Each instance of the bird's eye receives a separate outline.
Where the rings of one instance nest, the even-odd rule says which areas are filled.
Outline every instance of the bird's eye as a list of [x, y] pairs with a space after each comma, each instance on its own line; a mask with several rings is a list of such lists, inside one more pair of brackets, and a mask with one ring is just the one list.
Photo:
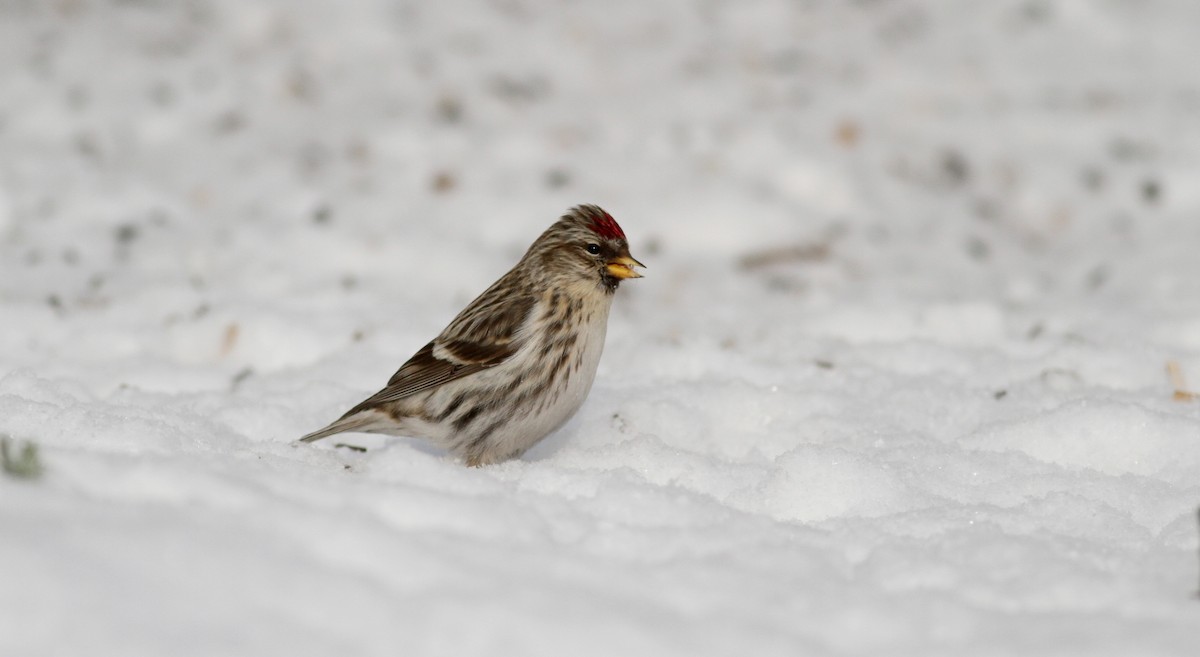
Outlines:
[[600, 253], [601, 249], [600, 245], [594, 243], [590, 243], [585, 246], [587, 253], [595, 255]]

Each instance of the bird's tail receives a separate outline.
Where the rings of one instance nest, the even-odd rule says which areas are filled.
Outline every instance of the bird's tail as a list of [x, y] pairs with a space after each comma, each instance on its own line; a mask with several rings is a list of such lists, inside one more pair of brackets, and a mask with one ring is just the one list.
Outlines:
[[379, 421], [378, 412], [373, 410], [364, 410], [366, 411], [351, 412], [322, 429], [308, 434], [299, 439], [299, 442], [310, 443], [327, 437], [336, 434], [351, 431], [371, 432]]

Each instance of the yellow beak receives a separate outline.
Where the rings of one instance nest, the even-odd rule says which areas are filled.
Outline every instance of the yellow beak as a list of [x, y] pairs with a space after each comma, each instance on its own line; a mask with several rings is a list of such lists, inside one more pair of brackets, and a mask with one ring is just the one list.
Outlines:
[[645, 267], [641, 263], [629, 256], [618, 256], [609, 262], [606, 267], [609, 274], [619, 279], [639, 278], [643, 275], [633, 270], [633, 267]]

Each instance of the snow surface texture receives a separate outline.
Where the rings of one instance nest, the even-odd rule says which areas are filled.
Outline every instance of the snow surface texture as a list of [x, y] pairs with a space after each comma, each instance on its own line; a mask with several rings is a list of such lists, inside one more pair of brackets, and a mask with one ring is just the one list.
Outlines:
[[[41, 478], [0, 477], [0, 655], [14, 655], [1192, 655], [1200, 643], [1196, 517], [1200, 486], [1200, 388], [1200, 2], [1182, 1], [812, 2], [421, 2], [0, 0], [0, 433], [41, 446]], [[577, 419], [519, 461], [473, 470], [414, 440], [344, 435], [368, 452], [294, 442], [376, 389], [570, 204], [598, 202], [620, 219], [648, 276], [619, 290], [598, 381]]]

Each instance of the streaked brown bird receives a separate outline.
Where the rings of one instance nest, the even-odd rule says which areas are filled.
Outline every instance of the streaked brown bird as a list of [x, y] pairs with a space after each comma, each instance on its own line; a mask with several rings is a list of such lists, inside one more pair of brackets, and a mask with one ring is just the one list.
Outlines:
[[604, 344], [609, 311], [615, 292], [623, 279], [642, 277], [634, 268], [644, 266], [631, 256], [625, 234], [611, 215], [593, 204], [573, 207], [534, 242], [518, 263], [459, 313], [440, 334], [405, 363], [382, 390], [356, 406], [328, 426], [299, 439], [309, 443], [338, 433], [353, 431], [425, 438], [462, 458], [470, 467], [494, 463], [517, 457], [564, 424], [577, 412], [590, 391]]

